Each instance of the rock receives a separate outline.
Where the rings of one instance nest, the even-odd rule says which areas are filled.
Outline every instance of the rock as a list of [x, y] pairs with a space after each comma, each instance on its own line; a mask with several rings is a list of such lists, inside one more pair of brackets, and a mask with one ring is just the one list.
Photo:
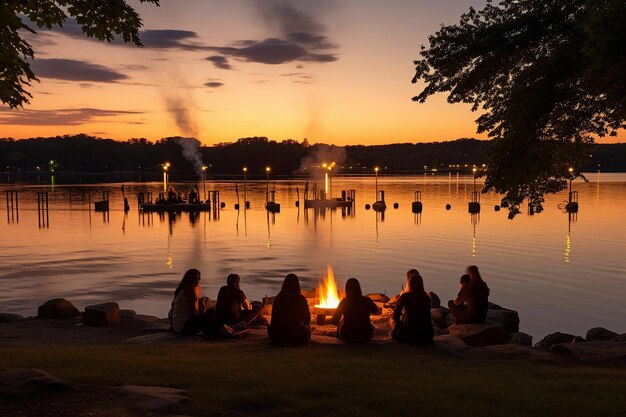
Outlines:
[[383, 303], [383, 304], [389, 302], [390, 298], [384, 294], [380, 293], [373, 293], [367, 295], [372, 301], [376, 302]]
[[626, 333], [619, 335], [613, 339], [612, 340], [612, 341], [619, 342], [626, 342]]
[[492, 310], [488, 310], [487, 315], [487, 320], [496, 322], [501, 324], [504, 330], [507, 335], [518, 332], [519, 330], [519, 324], [520, 322], [518, 313], [516, 311], [505, 309], [494, 309]]
[[439, 296], [435, 293], [431, 291], [429, 291], [428, 294], [431, 300], [431, 308], [436, 308], [441, 307], [441, 301]]
[[84, 325], [97, 326], [108, 326], [116, 323], [121, 320], [121, 316], [119, 306], [116, 302], [110, 302], [88, 306], [86, 307], [82, 317]]
[[448, 320], [448, 310], [442, 307], [436, 308], [431, 308], [431, 318], [434, 325], [438, 328], [443, 329], [447, 328], [450, 324]]
[[136, 319], [134, 318], [138, 315], [137, 314], [135, 310], [127, 309], [120, 309], [120, 314], [122, 319]]
[[468, 346], [484, 346], [502, 344], [506, 343], [506, 335], [500, 324], [495, 322], [486, 322], [483, 324], [461, 324], [449, 326], [448, 330], [450, 335], [460, 337]]
[[516, 332], [509, 334], [507, 338], [508, 339], [508, 343], [517, 345], [528, 346], [532, 346], [532, 341], [533, 337], [525, 333], [521, 332]]
[[53, 376], [44, 371], [37, 369], [15, 369], [1, 372], [0, 373], [0, 395], [16, 398], [22, 398], [27, 397], [40, 398], [44, 395], [73, 391], [76, 389], [74, 385]]
[[23, 316], [19, 315], [20, 314], [6, 313], [0, 313], [0, 323], [9, 323], [18, 321], [23, 319]]
[[600, 341], [588, 341], [583, 343], [570, 343], [556, 344], [551, 347], [550, 352], [556, 354], [572, 357], [577, 360], [590, 363], [608, 365], [612, 367], [621, 367], [626, 366], [626, 342]]
[[620, 336], [616, 333], [601, 327], [594, 327], [596, 328], [589, 329], [586, 334], [586, 339], [589, 341], [608, 341], [612, 340], [618, 336]]
[[550, 351], [551, 347], [556, 344], [577, 342], [581, 342], [585, 339], [570, 334], [557, 332], [545, 336], [542, 340], [535, 344], [535, 347], [546, 351]]
[[42, 305], [38, 307], [38, 318], [69, 318], [78, 316], [80, 313], [78, 309], [74, 307], [72, 303], [65, 299], [61, 298], [53, 299], [47, 301]]
[[501, 306], [491, 302], [488, 302], [488, 309], [491, 310], [502, 310], [503, 308]]
[[264, 304], [262, 302], [258, 301], [252, 301], [250, 304], [252, 308], [256, 308], [258, 309], [262, 308]]

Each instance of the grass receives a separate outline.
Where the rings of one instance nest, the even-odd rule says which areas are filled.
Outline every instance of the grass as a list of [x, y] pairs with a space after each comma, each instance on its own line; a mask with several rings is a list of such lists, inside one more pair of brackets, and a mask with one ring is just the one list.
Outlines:
[[131, 384], [168, 386], [188, 389], [191, 401], [179, 411], [190, 415], [321, 416], [405, 416], [411, 415], [512, 416], [619, 416], [626, 410], [626, 376], [624, 371], [577, 366], [536, 364], [527, 362], [476, 360], [426, 352], [407, 346], [390, 345], [340, 346], [307, 346], [303, 348], [276, 348], [266, 344], [248, 345], [228, 343], [190, 342], [182, 344], [162, 345], [76, 345], [45, 347], [0, 347], [0, 369], [27, 367], [39, 368], [73, 382], [113, 385]]

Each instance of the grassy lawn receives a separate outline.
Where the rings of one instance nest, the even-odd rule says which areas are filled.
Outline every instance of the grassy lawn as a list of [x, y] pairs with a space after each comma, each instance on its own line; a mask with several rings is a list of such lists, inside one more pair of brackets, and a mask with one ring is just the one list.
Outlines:
[[475, 360], [422, 351], [408, 346], [388, 345], [342, 346], [307, 346], [303, 348], [278, 348], [263, 344], [254, 345], [226, 343], [190, 342], [183, 344], [161, 345], [76, 345], [52, 347], [0, 347], [0, 368], [36, 367], [70, 381], [111, 385], [131, 384], [169, 386], [188, 389], [191, 401], [179, 411], [190, 415], [321, 416], [396, 416], [429, 415], [446, 416], [623, 416], [626, 409], [626, 373], [622, 371], [577, 366], [532, 364], [527, 362]]

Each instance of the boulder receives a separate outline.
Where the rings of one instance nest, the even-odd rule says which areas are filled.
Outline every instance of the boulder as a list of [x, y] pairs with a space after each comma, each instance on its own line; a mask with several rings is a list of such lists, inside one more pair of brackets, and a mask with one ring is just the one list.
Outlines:
[[450, 336], [456, 336], [462, 339], [468, 346], [484, 346], [502, 344], [506, 343], [506, 335], [500, 324], [495, 322], [486, 322], [483, 324], [458, 324], [452, 325], [448, 328]]
[[40, 398], [45, 395], [73, 391], [76, 389], [74, 385], [51, 375], [44, 371], [37, 369], [15, 369], [1, 372], [0, 373], [0, 396], [6, 396], [14, 398]]
[[20, 314], [6, 313], [0, 313], [0, 323], [9, 323], [21, 320], [23, 319], [23, 316], [19, 315]]
[[519, 324], [520, 322], [518, 313], [516, 311], [504, 309], [488, 310], [487, 315], [487, 320], [495, 322], [500, 323], [504, 330], [507, 335], [518, 332], [519, 330]]
[[546, 351], [550, 351], [551, 347], [556, 344], [577, 342], [581, 342], [585, 340], [580, 337], [565, 333], [557, 332], [545, 336], [542, 340], [535, 344], [535, 347]]
[[119, 306], [116, 302], [110, 302], [88, 306], [86, 307], [82, 317], [84, 325], [97, 326], [108, 326], [116, 323], [121, 320], [121, 316]]
[[135, 310], [127, 309], [120, 309], [120, 314], [122, 319], [134, 319], [136, 318], [137, 314]]
[[582, 362], [606, 365], [613, 367], [620, 368], [626, 366], [626, 342], [600, 341], [589, 341], [582, 343], [570, 343], [556, 344], [551, 347], [550, 352], [552, 353], [571, 357]]
[[613, 339], [612, 340], [612, 341], [621, 342], [626, 342], [626, 333], [622, 333], [624, 334], [619, 335]]
[[533, 337], [525, 333], [521, 332], [516, 332], [509, 334], [507, 338], [508, 342], [508, 343], [517, 345], [528, 346], [532, 346], [532, 341]]
[[61, 298], [53, 299], [47, 301], [42, 305], [38, 307], [38, 318], [69, 318], [78, 316], [80, 313], [78, 309], [74, 307], [72, 303], [65, 299]]
[[390, 298], [384, 294], [380, 293], [370, 293], [372, 294], [367, 294], [367, 298], [368, 297], [373, 301], [379, 303], [384, 303], [382, 304], [389, 302]]
[[586, 339], [589, 341], [608, 341], [612, 340], [618, 336], [620, 336], [616, 333], [601, 327], [594, 327], [596, 328], [589, 329], [586, 334]]
[[491, 310], [502, 310], [503, 308], [501, 306], [491, 302], [488, 302], [488, 309]]
[[436, 308], [441, 306], [441, 302], [440, 298], [436, 293], [429, 291], [428, 294], [431, 300], [431, 308]]
[[443, 329], [447, 328], [451, 324], [448, 320], [448, 310], [442, 307], [436, 308], [431, 308], [431, 318], [434, 325], [438, 328]]
[[186, 391], [175, 388], [164, 387], [146, 386], [126, 385], [118, 388], [120, 393], [127, 397], [127, 401], [131, 402], [135, 405], [147, 410], [163, 413], [170, 411], [189, 399]]

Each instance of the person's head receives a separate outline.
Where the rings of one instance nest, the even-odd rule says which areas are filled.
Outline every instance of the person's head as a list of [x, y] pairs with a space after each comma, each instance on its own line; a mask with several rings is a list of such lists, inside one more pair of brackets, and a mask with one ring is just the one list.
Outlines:
[[240, 279], [239, 275], [235, 274], [229, 274], [227, 277], [227, 286], [232, 287], [239, 288], [240, 280]]
[[460, 278], [460, 282], [461, 286], [465, 287], [468, 286], [471, 280], [471, 278], [469, 274], [463, 274]]
[[412, 275], [419, 275], [419, 273], [417, 269], [412, 269], [408, 270], [406, 275], [407, 283]]
[[423, 293], [425, 292], [424, 287], [423, 280], [421, 276], [417, 273], [412, 275], [408, 278], [406, 292], [410, 292]]
[[179, 293], [180, 291], [185, 290], [191, 290], [198, 286], [200, 281], [201, 277], [200, 271], [196, 269], [189, 269], [184, 275], [179, 284], [175, 292], [175, 295]]
[[280, 293], [293, 295], [294, 294], [300, 294], [301, 290], [298, 277], [294, 274], [290, 272], [285, 278], [282, 285]]
[[346, 283], [345, 287], [346, 297], [357, 297], [362, 296], [362, 291], [359, 282], [356, 278], [350, 278]]
[[469, 274], [470, 278], [470, 285], [472, 286], [477, 284], [483, 282], [482, 278], [478, 270], [477, 266], [473, 265], [469, 265], [466, 270], [467, 274]]

